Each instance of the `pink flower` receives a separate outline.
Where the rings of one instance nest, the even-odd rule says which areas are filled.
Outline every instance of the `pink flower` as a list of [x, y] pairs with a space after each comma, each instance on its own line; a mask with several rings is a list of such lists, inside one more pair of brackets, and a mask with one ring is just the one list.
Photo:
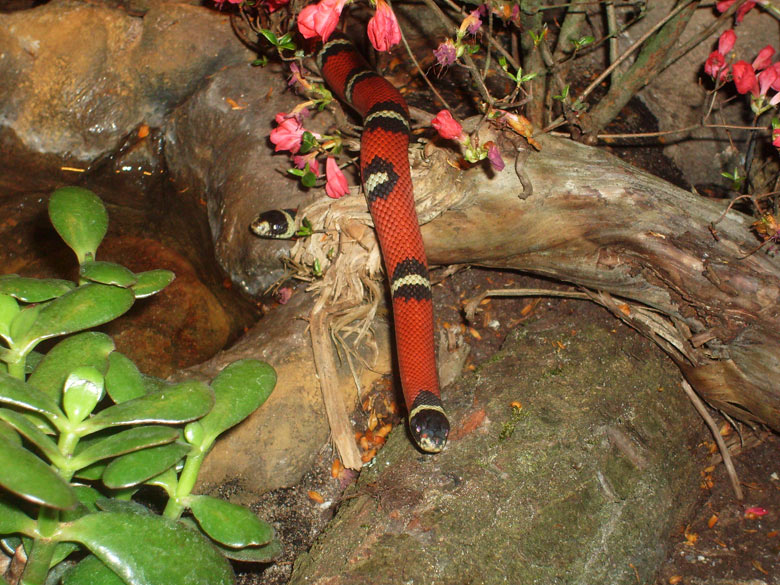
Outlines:
[[473, 35], [477, 33], [482, 24], [480, 17], [480, 10], [479, 8], [469, 13], [469, 15], [464, 19], [459, 27], [459, 33], [458, 38], [460, 39], [465, 32], [466, 31]]
[[349, 192], [347, 181], [344, 175], [337, 165], [336, 160], [332, 157], [328, 157], [326, 163], [326, 193], [330, 198], [338, 199], [345, 195]]
[[455, 62], [457, 55], [455, 46], [449, 38], [446, 41], [441, 43], [434, 51], [434, 55], [436, 58], [439, 65], [443, 67], [451, 65]]
[[300, 122], [293, 117], [289, 117], [284, 113], [277, 113], [275, 120], [278, 126], [271, 131], [270, 136], [270, 140], [275, 146], [275, 152], [285, 151], [286, 150], [296, 154], [300, 148], [303, 134], [305, 131]]
[[717, 51], [713, 51], [709, 56], [705, 62], [704, 69], [705, 73], [709, 75], [714, 79], [717, 78], [721, 80], [727, 76], [728, 72], [728, 68], [726, 65], [724, 55]]
[[749, 92], [755, 95], [758, 95], [758, 84], [753, 67], [748, 63], [742, 60], [740, 60], [732, 65], [732, 77], [737, 90], [740, 94], [745, 94]]
[[391, 47], [399, 43], [401, 39], [401, 32], [396, 18], [392, 10], [385, 0], [377, 0], [376, 5], [376, 11], [374, 15], [370, 20], [368, 24], [367, 30], [369, 38], [373, 46], [377, 51], [384, 52], [388, 51]]
[[269, 13], [273, 13], [283, 6], [287, 5], [289, 2], [289, 0], [262, 0], [261, 4], [266, 7]]
[[773, 129], [773, 135], [772, 133], [773, 139], [772, 143], [776, 148], [780, 148], [780, 127]]
[[[751, 0], [743, 4], [737, 9], [736, 16], [736, 22], [741, 23], [747, 13], [754, 8], [757, 2]], [[723, 0], [716, 3], [716, 8], [718, 12], [722, 13], [729, 9], [734, 4], [736, 0]]]
[[733, 29], [729, 29], [724, 31], [719, 38], [718, 45], [718, 51], [721, 55], [725, 56], [731, 51], [735, 44], [737, 39], [735, 31]]
[[774, 70], [776, 74], [776, 79], [771, 85], [772, 89], [777, 90], [775, 91], [780, 91], [780, 61], [774, 64], [769, 68]]
[[505, 164], [502, 158], [499, 150], [497, 146], [492, 141], [485, 144], [488, 148], [488, 152], [487, 157], [493, 169], [499, 172], [505, 168]]
[[311, 172], [315, 175], [319, 176], [319, 163], [317, 159], [316, 160], [317, 151], [312, 152], [302, 156], [301, 155], [297, 155], [293, 157], [293, 161], [295, 165], [298, 169], [305, 169], [307, 163]]
[[759, 71], [764, 69], [770, 66], [772, 58], [776, 50], [770, 45], [768, 45], [760, 51], [755, 59], [752, 64], [754, 70]]
[[449, 111], [445, 110], [441, 110], [431, 122], [432, 126], [436, 129], [441, 137], [447, 139], [459, 139], [462, 135], [462, 126], [454, 119]]
[[341, 12], [348, 0], [321, 0], [319, 3], [307, 6], [299, 13], [297, 20], [299, 32], [306, 38], [321, 37], [323, 41], [326, 41], [334, 31], [339, 20]]
[[770, 67], [760, 72], [757, 79], [759, 86], [759, 95], [765, 96], [772, 85], [777, 82], [778, 73], [774, 67]]

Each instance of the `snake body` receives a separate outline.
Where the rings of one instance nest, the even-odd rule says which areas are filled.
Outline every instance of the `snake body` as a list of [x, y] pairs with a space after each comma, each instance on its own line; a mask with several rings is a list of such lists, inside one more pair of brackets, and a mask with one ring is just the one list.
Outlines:
[[434, 346], [434, 327], [431, 288], [425, 252], [415, 208], [408, 156], [410, 125], [408, 108], [400, 93], [387, 81], [371, 69], [349, 40], [339, 35], [333, 35], [318, 52], [317, 61], [324, 79], [341, 100], [354, 108], [363, 118], [364, 126], [361, 143], [360, 166], [366, 199], [376, 230], [390, 285], [399, 372], [408, 414], [410, 432], [417, 445], [425, 452], [439, 452], [444, 447], [449, 431], [449, 424], [441, 402]]

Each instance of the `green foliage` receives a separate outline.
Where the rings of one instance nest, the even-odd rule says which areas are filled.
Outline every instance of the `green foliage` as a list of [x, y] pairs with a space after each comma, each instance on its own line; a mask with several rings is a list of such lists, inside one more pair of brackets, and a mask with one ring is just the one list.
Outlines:
[[[155, 270], [136, 274], [120, 264], [96, 260], [96, 252], [107, 230], [108, 218], [102, 202], [88, 190], [70, 187], [53, 192], [48, 206], [52, 224], [79, 260], [79, 282], [9, 275], [0, 279], [0, 539], [24, 547], [28, 558], [21, 582], [27, 585], [61, 582], [67, 585], [221, 585], [235, 582], [229, 558], [267, 563], [281, 551], [271, 527], [245, 508], [210, 497], [191, 494], [201, 463], [219, 435], [243, 420], [266, 401], [277, 380], [272, 367], [254, 360], [243, 360], [227, 366], [209, 385], [195, 380], [172, 384], [142, 374], [130, 359], [116, 351], [110, 336], [86, 330], [110, 321], [126, 312], [136, 300], [157, 293], [174, 280], [171, 271]], [[129, 499], [142, 484], [160, 487], [169, 498], [162, 516]], [[43, 356], [32, 351], [42, 340], [67, 335]], [[81, 550], [78, 563], [68, 557]]]

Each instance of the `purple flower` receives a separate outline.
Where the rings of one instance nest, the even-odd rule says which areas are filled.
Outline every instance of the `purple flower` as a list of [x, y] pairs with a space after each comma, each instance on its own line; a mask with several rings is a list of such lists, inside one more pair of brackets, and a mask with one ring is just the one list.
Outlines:
[[456, 59], [456, 48], [450, 39], [448, 39], [439, 45], [437, 49], [434, 50], [434, 55], [436, 58], [439, 65], [443, 67], [446, 67], [453, 64]]

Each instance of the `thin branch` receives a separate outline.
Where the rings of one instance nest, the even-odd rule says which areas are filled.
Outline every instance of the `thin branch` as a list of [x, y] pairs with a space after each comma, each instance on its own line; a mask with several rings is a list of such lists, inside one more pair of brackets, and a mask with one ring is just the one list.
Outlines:
[[682, 386], [684, 391], [691, 401], [694, 407], [708, 426], [719, 449], [737, 500], [741, 501], [745, 498], [741, 489], [740, 482], [727, 447], [723, 439], [715, 422], [710, 415], [703, 402], [694, 391], [687, 381], [683, 379]]

